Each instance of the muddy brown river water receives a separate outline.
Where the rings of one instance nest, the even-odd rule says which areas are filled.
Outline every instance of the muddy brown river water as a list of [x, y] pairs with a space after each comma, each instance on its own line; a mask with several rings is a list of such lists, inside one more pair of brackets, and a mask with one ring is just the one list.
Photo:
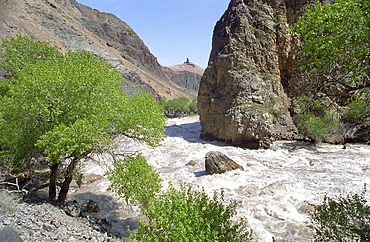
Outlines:
[[[197, 116], [169, 119], [166, 128], [166, 137], [162, 145], [152, 149], [143, 143], [126, 138], [119, 140], [116, 152], [139, 151], [147, 158], [149, 164], [153, 165], [160, 173], [166, 187], [170, 181], [175, 184], [185, 182], [202, 187], [210, 194], [224, 188], [226, 201], [234, 200], [238, 203], [237, 216], [233, 219], [246, 218], [256, 240], [264, 242], [271, 242], [273, 237], [276, 241], [312, 241], [312, 231], [308, 214], [311, 208], [310, 204], [319, 204], [325, 195], [332, 197], [352, 192], [359, 193], [363, 190], [365, 183], [370, 184], [370, 146], [357, 144], [347, 144], [345, 149], [340, 145], [317, 144], [298, 142], [278, 141], [268, 150], [251, 150], [234, 147], [220, 142], [206, 142], [199, 138], [201, 128]], [[135, 227], [134, 219], [140, 215], [139, 209], [115, 198], [112, 193], [105, 191], [109, 183], [106, 178], [84, 185], [78, 192], [69, 194], [82, 201], [92, 198], [99, 203], [102, 211], [97, 215], [101, 217], [107, 217], [116, 222], [110, 230], [124, 234], [123, 228], [126, 223]], [[204, 165], [205, 154], [210, 151], [220, 151], [244, 167], [244, 171], [238, 170], [227, 172], [223, 174], [209, 175], [205, 172]], [[101, 165], [94, 161], [88, 161], [82, 170], [85, 176], [94, 175], [104, 175], [106, 168], [103, 164], [111, 164], [110, 156], [96, 156]], [[195, 165], [185, 165], [190, 161], [195, 161]], [[370, 200], [369, 192], [366, 199]]]

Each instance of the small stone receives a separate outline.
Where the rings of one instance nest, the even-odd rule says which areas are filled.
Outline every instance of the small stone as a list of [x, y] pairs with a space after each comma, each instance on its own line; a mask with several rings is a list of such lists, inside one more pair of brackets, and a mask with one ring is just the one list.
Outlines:
[[198, 163], [196, 161], [192, 160], [191, 160], [185, 165], [190, 166], [194, 166]]
[[95, 212], [99, 212], [100, 210], [98, 203], [90, 199], [85, 206], [83, 210], [83, 212], [89, 212], [87, 213]]
[[68, 215], [74, 217], [80, 217], [82, 215], [82, 211], [81, 206], [76, 202], [78, 201], [70, 201], [72, 202], [68, 202], [64, 205], [63, 209], [66, 213]]
[[11, 223], [12, 222], [8, 219], [4, 219], [3, 222], [4, 225], [10, 225]]
[[41, 235], [41, 232], [40, 231], [36, 231], [32, 233], [34, 234], [31, 236], [36, 237], [37, 237]]
[[54, 220], [50, 223], [53, 225], [58, 228], [59, 227], [62, 225], [62, 222], [58, 220]]
[[44, 230], [45, 230], [49, 232], [53, 231], [54, 230], [54, 226], [53, 226], [49, 224], [43, 224], [43, 226], [42, 226]]

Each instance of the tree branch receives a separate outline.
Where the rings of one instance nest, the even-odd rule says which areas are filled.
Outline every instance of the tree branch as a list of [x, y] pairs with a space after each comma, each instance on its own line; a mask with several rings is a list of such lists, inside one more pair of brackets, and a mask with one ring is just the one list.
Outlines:
[[31, 117], [36, 118], [37, 121], [46, 122], [51, 123], [60, 124], [59, 122], [49, 119], [44, 118], [40, 116], [29, 114], [25, 115], [27, 117]]

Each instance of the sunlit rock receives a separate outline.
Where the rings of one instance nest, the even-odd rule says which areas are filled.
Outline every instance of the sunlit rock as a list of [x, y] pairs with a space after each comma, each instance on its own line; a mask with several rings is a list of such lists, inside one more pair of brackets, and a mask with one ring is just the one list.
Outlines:
[[232, 0], [228, 8], [214, 28], [212, 48], [208, 66], [201, 80], [198, 98], [198, 110], [202, 127], [201, 139], [210, 140], [219, 140], [238, 146], [252, 148], [268, 148], [272, 141], [279, 139], [294, 139], [297, 132], [289, 111], [291, 101], [286, 92], [289, 87], [286, 82], [294, 76], [294, 39], [289, 32], [289, 26], [295, 19], [302, 8], [309, 0], [295, 1], [279, 1], [275, 0], [267, 1], [256, 0], [252, 1]]
[[225, 172], [228, 171], [239, 169], [244, 170], [244, 168], [228, 157], [224, 154], [218, 151], [211, 151], [206, 154], [205, 161], [205, 169], [207, 173], [211, 175], [214, 174], [220, 174]]

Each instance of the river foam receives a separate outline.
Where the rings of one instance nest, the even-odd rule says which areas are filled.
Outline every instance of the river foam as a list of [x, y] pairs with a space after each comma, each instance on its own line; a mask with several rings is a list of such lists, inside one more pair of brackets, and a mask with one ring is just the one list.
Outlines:
[[[332, 197], [352, 192], [361, 193], [365, 183], [370, 184], [370, 145], [347, 144], [345, 148], [341, 145], [315, 144], [301, 142], [281, 141], [275, 142], [271, 148], [266, 150], [251, 150], [235, 147], [219, 142], [208, 142], [201, 140], [199, 136], [201, 129], [198, 116], [182, 118], [169, 119], [166, 128], [166, 137], [162, 145], [155, 148], [151, 148], [141, 142], [126, 138], [120, 138], [116, 152], [139, 151], [147, 158], [149, 164], [153, 165], [160, 173], [166, 187], [170, 182], [175, 184], [183, 182], [202, 187], [211, 195], [223, 189], [227, 201], [236, 201], [238, 205], [236, 219], [245, 218], [253, 232], [255, 239], [259, 241], [292, 241], [312, 241], [312, 231], [308, 214], [312, 208], [311, 204], [319, 204], [325, 195]], [[210, 151], [220, 151], [244, 167], [244, 171], [240, 170], [229, 171], [223, 174], [208, 175], [205, 171], [204, 164], [205, 154]], [[104, 178], [93, 187], [87, 188], [103, 194], [110, 194], [105, 191], [108, 182]], [[104, 174], [104, 170], [91, 163], [82, 170], [86, 174]], [[131, 213], [121, 213], [120, 217], [138, 216], [138, 209]], [[194, 165], [187, 165], [191, 160]]]

